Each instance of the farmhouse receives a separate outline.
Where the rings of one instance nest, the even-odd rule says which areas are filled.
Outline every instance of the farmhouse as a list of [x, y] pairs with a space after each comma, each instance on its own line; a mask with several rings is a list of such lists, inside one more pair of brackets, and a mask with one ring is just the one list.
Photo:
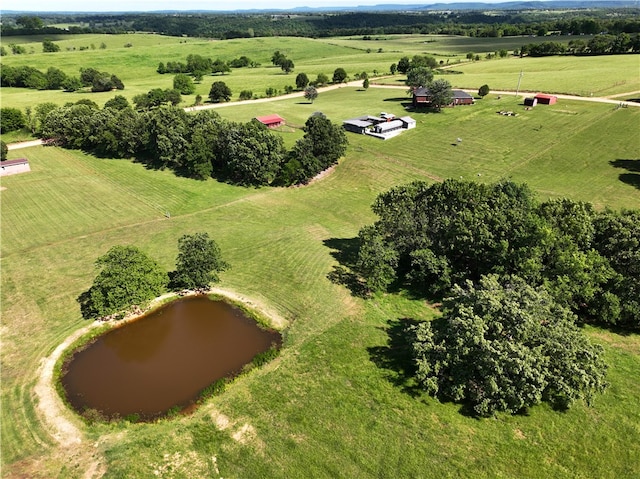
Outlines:
[[[424, 87], [418, 87], [413, 92], [413, 104], [415, 107], [422, 106], [427, 106], [431, 105], [431, 94], [428, 88]], [[453, 98], [449, 106], [464, 105], [470, 105], [474, 103], [472, 95], [462, 90], [452, 90]]]
[[281, 126], [285, 124], [285, 120], [277, 114], [273, 114], [265, 116], [255, 117], [255, 119], [269, 128], [273, 128]]
[[535, 95], [534, 99], [535, 98], [539, 104], [544, 104], [551, 105], [556, 103], [557, 101], [557, 97], [553, 95], [551, 95], [539, 93], [539, 94]]
[[30, 170], [30, 166], [28, 160], [25, 158], [10, 160], [0, 161], [0, 176], [7, 176], [31, 171]]
[[379, 117], [367, 115], [343, 121], [343, 128], [348, 131], [360, 134], [365, 134], [383, 139], [388, 139], [401, 133], [405, 130], [415, 128], [417, 122], [412, 118], [408, 116], [397, 118], [392, 114], [382, 112]]
[[470, 105], [474, 103], [473, 96], [468, 93], [464, 91], [460, 90], [452, 90], [453, 94], [453, 101], [452, 105]]

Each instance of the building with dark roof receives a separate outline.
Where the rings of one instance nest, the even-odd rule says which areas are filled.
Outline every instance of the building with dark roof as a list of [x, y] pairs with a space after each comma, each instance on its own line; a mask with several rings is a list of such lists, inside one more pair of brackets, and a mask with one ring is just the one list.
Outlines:
[[[417, 107], [420, 106], [430, 106], [432, 102], [432, 97], [431, 93], [427, 87], [420, 87], [413, 90], [413, 105]], [[474, 103], [473, 96], [463, 90], [459, 90], [452, 90], [453, 96], [452, 101], [448, 106], [465, 105], [470, 105]]]

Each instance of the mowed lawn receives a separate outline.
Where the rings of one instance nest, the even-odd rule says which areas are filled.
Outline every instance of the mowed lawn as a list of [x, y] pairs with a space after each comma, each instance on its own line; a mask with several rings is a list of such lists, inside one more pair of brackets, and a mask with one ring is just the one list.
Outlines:
[[[226, 75], [208, 75], [197, 85], [195, 94], [183, 96], [183, 106], [193, 105], [198, 94], [206, 101], [213, 81], [224, 81], [232, 91], [232, 100], [237, 100], [242, 91], [250, 91], [257, 97], [265, 97], [268, 87], [282, 93], [287, 86], [294, 87], [297, 73], [306, 73], [313, 82], [321, 72], [331, 80], [335, 68], [343, 67], [351, 79], [365, 71], [370, 77], [389, 75], [391, 64], [396, 63], [404, 56], [431, 55], [448, 68], [463, 73], [444, 76], [455, 87], [475, 89], [486, 83], [493, 89], [515, 90], [522, 70], [521, 90], [577, 94], [583, 96], [604, 96], [640, 90], [639, 55], [580, 57], [517, 58], [511, 55], [507, 58], [486, 60], [467, 62], [466, 52], [492, 53], [504, 48], [511, 52], [523, 43], [538, 42], [546, 39], [524, 37], [491, 39], [441, 35], [387, 35], [366, 41], [359, 37], [315, 39], [286, 37], [238, 39], [224, 41], [143, 34], [124, 35], [62, 35], [52, 38], [62, 49], [56, 53], [42, 53], [41, 37], [7, 37], [1, 44], [15, 43], [25, 46], [29, 54], [2, 56], [2, 64], [10, 66], [34, 66], [43, 71], [53, 66], [62, 70], [68, 75], [79, 76], [79, 68], [93, 68], [117, 75], [126, 86], [123, 91], [92, 93], [86, 89], [77, 92], [41, 91], [18, 88], [2, 88], [2, 106], [24, 109], [47, 101], [61, 105], [83, 99], [91, 99], [101, 106], [116, 94], [123, 95], [130, 100], [155, 88], [172, 88], [174, 74], [157, 74], [158, 63], [185, 62], [189, 54], [230, 61], [244, 55], [259, 63], [260, 67], [234, 69]], [[295, 70], [288, 74], [270, 63], [276, 49], [294, 61]], [[404, 85], [405, 76], [398, 75], [375, 81], [399, 85]], [[566, 43], [570, 37], [560, 39]], [[106, 49], [99, 48], [104, 42]]]
[[[211, 181], [197, 182], [123, 160], [99, 159], [81, 152], [44, 147], [10, 151], [10, 158], [28, 156], [33, 172], [2, 179], [1, 205], [2, 231], [2, 449], [3, 471], [10, 477], [83, 477], [88, 453], [104, 463], [107, 478], [192, 477], [265, 478], [351, 477], [608, 478], [635, 477], [640, 469], [640, 388], [636, 372], [640, 366], [640, 341], [636, 335], [623, 336], [588, 327], [590, 337], [605, 346], [611, 386], [607, 394], [597, 397], [592, 408], [579, 404], [564, 414], [541, 405], [525, 415], [478, 420], [463, 416], [455, 404], [443, 404], [416, 392], [401, 370], [402, 347], [390, 340], [403, 318], [430, 319], [435, 313], [426, 303], [386, 294], [363, 301], [328, 280], [338, 250], [352, 245], [359, 228], [376, 220], [369, 207], [376, 195], [392, 186], [418, 179], [433, 181], [451, 177], [490, 181], [506, 178], [530, 183], [542, 198], [564, 196], [592, 202], [599, 208], [640, 208], [637, 172], [625, 170], [638, 153], [637, 135], [640, 109], [566, 101], [525, 111], [517, 99], [490, 95], [473, 106], [446, 109], [441, 113], [412, 113], [418, 127], [386, 142], [350, 133], [347, 155], [330, 175], [307, 187], [245, 189]], [[60, 449], [49, 435], [49, 425], [36, 413], [33, 389], [40, 361], [71, 333], [84, 325], [75, 298], [92, 283], [94, 260], [115, 244], [135, 244], [172, 270], [179, 236], [205, 230], [217, 241], [232, 268], [223, 274], [221, 285], [284, 317], [288, 321], [283, 352], [276, 361], [246, 376], [190, 416], [149, 424], [85, 425], [69, 411], [66, 416], [84, 432], [85, 440], [71, 450]], [[334, 121], [386, 111], [402, 115], [407, 98], [402, 90], [344, 88], [322, 93], [312, 105], [299, 98], [261, 104], [220, 108], [221, 117], [245, 122], [257, 114], [280, 113], [288, 122], [281, 132], [289, 146], [302, 134], [299, 128], [313, 111], [321, 111]], [[502, 109], [517, 111], [516, 118], [496, 114]]]
[[[79, 76], [79, 68], [91, 68], [117, 75], [124, 83], [126, 89], [116, 92], [92, 93], [88, 91], [69, 92], [28, 90], [20, 88], [3, 88], [2, 96], [3, 106], [22, 108], [45, 102], [62, 104], [88, 98], [101, 105], [116, 94], [124, 95], [131, 101], [135, 95], [145, 93], [154, 88], [172, 88], [174, 74], [157, 74], [158, 63], [177, 62], [186, 63], [187, 56], [191, 54], [213, 59], [220, 59], [228, 62], [243, 55], [259, 63], [260, 67], [233, 69], [231, 73], [205, 76], [202, 82], [196, 85], [197, 91], [192, 95], [183, 96], [185, 106], [193, 104], [198, 93], [206, 100], [213, 81], [223, 81], [230, 87], [235, 101], [243, 90], [248, 90], [258, 97], [265, 97], [267, 88], [272, 88], [283, 93], [286, 86], [295, 87], [296, 74], [303, 72], [313, 81], [321, 72], [331, 78], [336, 67], [343, 67], [351, 75], [365, 71], [371, 76], [374, 70], [388, 74], [390, 64], [398, 61], [396, 53], [380, 54], [376, 53], [368, 54], [360, 50], [329, 44], [319, 40], [288, 37], [242, 39], [221, 41], [201, 39], [188, 39], [145, 34], [134, 35], [76, 36], [70, 35], [58, 42], [62, 51], [55, 53], [41, 53], [41, 42], [25, 43], [26, 48], [34, 48], [34, 54], [2, 56], [2, 64], [12, 66], [35, 66], [43, 72], [53, 66], [64, 71], [67, 75]], [[271, 58], [276, 49], [295, 62], [295, 71], [287, 74], [271, 63]], [[69, 51], [65, 48], [94, 43], [96, 50]], [[108, 47], [103, 50], [98, 47], [103, 40]], [[131, 43], [132, 47], [124, 47], [126, 43]]]

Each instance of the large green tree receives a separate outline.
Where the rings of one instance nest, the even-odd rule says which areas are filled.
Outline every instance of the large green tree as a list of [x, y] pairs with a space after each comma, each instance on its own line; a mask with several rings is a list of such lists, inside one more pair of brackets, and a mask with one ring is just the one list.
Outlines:
[[455, 287], [453, 296], [445, 301], [443, 318], [433, 321], [421, 323], [414, 328], [413, 353], [417, 368], [416, 376], [420, 385], [431, 394], [441, 399], [465, 403], [479, 416], [488, 416], [501, 411], [517, 413], [543, 401], [549, 401], [554, 407], [567, 408], [577, 400], [590, 401], [594, 394], [603, 392], [606, 386], [605, 377], [607, 367], [602, 358], [602, 347], [590, 344], [586, 337], [575, 325], [575, 317], [568, 309], [558, 306], [543, 288], [534, 288], [518, 277], [503, 278], [502, 282], [495, 276], [482, 277], [478, 285], [469, 282], [463, 287]]
[[135, 306], [144, 306], [152, 299], [162, 294], [166, 289], [168, 282], [168, 275], [156, 262], [139, 249], [133, 246], [114, 246], [103, 256], [96, 261], [96, 265], [100, 270], [89, 290], [81, 294], [78, 299], [83, 317], [89, 319], [95, 319], [110, 315], [124, 312]]
[[305, 72], [300, 72], [296, 77], [296, 87], [301, 90], [305, 89], [309, 84], [309, 79]]
[[397, 70], [401, 73], [405, 74], [410, 70], [411, 66], [410, 60], [408, 56], [403, 56], [399, 61], [397, 65]]
[[280, 170], [286, 154], [282, 137], [274, 133], [256, 120], [245, 124], [237, 123], [228, 123], [220, 132], [217, 148], [218, 156], [217, 161], [222, 164], [227, 173], [228, 179], [235, 183], [248, 186], [270, 185], [276, 178]]
[[618, 281], [612, 282], [611, 291], [615, 297], [608, 295], [603, 299], [618, 302], [617, 315], [615, 308], [611, 310], [610, 322], [629, 329], [640, 330], [640, 210], [617, 212], [608, 211], [598, 214], [594, 219], [594, 248], [609, 261], [610, 265], [620, 276]]
[[178, 248], [179, 252], [176, 261], [176, 269], [172, 279], [173, 287], [180, 289], [207, 289], [213, 283], [219, 281], [219, 273], [229, 268], [229, 264], [223, 260], [220, 249], [215, 241], [205, 232], [183, 235], [178, 241]]
[[431, 104], [436, 110], [440, 111], [442, 107], [451, 104], [453, 97], [453, 93], [451, 88], [451, 84], [446, 80], [442, 79], [439, 79], [434, 81], [429, 84], [429, 89], [431, 97]]
[[60, 46], [52, 41], [47, 39], [45, 39], [42, 43], [44, 53], [59, 52], [60, 50]]
[[225, 82], [217, 81], [212, 84], [209, 94], [209, 99], [213, 102], [230, 101], [232, 94], [231, 89], [227, 86]]
[[6, 107], [0, 108], [0, 116], [1, 120], [0, 125], [0, 132], [3, 133], [18, 130], [26, 126], [27, 122], [24, 113], [20, 110], [16, 108]]
[[47, 85], [47, 89], [54, 90], [61, 89], [67, 78], [65, 73], [61, 70], [54, 67], [49, 67], [46, 73]]
[[161, 168], [167, 167], [176, 169], [182, 165], [189, 147], [189, 120], [188, 115], [183, 109], [175, 107], [161, 107], [146, 113], [146, 127], [149, 133], [149, 139], [146, 152], [150, 162], [153, 166]]
[[333, 83], [341, 83], [345, 81], [346, 81], [348, 75], [344, 68], [340, 67], [339, 67], [334, 70], [334, 71], [332, 79]]
[[194, 93], [196, 89], [192, 79], [189, 75], [183, 73], [179, 73], [174, 77], [173, 82], [173, 89], [178, 90], [181, 94], [185, 95], [189, 95]]
[[318, 96], [318, 93], [317, 88], [311, 85], [309, 85], [305, 87], [304, 91], [304, 95], [305, 99], [306, 99], [312, 103], [313, 103]]
[[338, 159], [345, 154], [348, 143], [344, 130], [340, 125], [333, 124], [331, 120], [321, 115], [312, 115], [305, 123], [304, 132], [305, 130], [304, 138], [310, 139], [311, 150], [312, 154], [318, 159], [321, 168], [325, 169], [337, 163]]
[[417, 67], [409, 70], [407, 74], [406, 85], [412, 88], [425, 87], [429, 86], [433, 79], [434, 74], [432, 69], [427, 67]]
[[291, 59], [286, 59], [281, 62], [280, 66], [283, 71], [288, 74], [288, 73], [292, 72], [295, 67], [294, 63]]

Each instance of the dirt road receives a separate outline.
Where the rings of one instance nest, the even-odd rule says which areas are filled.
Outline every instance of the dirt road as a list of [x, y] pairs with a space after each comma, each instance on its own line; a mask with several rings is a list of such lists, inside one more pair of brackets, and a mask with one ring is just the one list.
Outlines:
[[[640, 102], [635, 102], [618, 99], [621, 97], [636, 96], [640, 96], [640, 90], [626, 93], [613, 95], [609, 97], [584, 97], [573, 95], [553, 94], [559, 99], [605, 103], [616, 105], [635, 107], [640, 107]], [[207, 104], [183, 108], [186, 112], [228, 107], [240, 105], [263, 103], [284, 99], [300, 97], [304, 97], [304, 92], [296, 92], [288, 94], [269, 98]], [[8, 149], [13, 150], [41, 145], [45, 142], [41, 139], [8, 144]], [[318, 93], [320, 93], [344, 87], [361, 87], [362, 81], [352, 81], [347, 83], [318, 88]], [[407, 87], [402, 85], [392, 85], [370, 84], [370, 88], [376, 88], [402, 90], [407, 90]], [[515, 96], [517, 92], [511, 91], [491, 91], [491, 94], [498, 95]], [[526, 97], [535, 93], [530, 92], [519, 92], [518, 96]], [[477, 90], [462, 89], [471, 94], [477, 93]]]

